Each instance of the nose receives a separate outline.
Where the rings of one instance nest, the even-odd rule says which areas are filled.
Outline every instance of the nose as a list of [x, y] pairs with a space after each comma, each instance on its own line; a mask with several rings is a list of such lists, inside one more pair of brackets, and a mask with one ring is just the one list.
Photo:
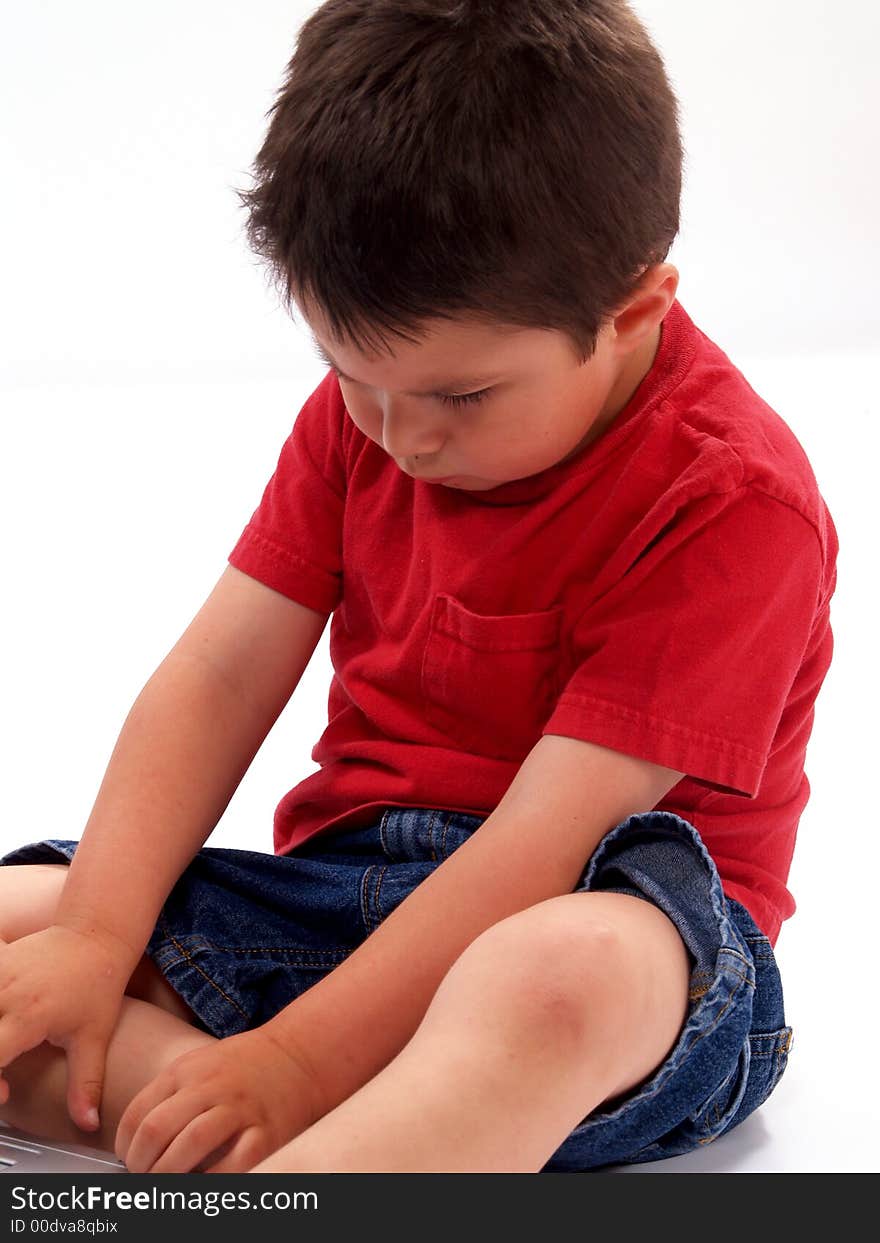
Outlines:
[[399, 462], [409, 458], [429, 458], [441, 449], [446, 439], [440, 418], [425, 411], [424, 404], [415, 399], [409, 400], [386, 396], [381, 399], [382, 413], [382, 444], [385, 451]]

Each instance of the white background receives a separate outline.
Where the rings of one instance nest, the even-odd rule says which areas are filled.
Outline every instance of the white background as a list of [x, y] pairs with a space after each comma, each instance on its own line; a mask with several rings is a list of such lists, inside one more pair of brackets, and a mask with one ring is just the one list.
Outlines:
[[[79, 838], [119, 729], [134, 698], [207, 596], [260, 496], [297, 411], [324, 374], [299, 327], [283, 314], [245, 243], [234, 186], [243, 189], [300, 23], [316, 5], [283, 0], [247, 5], [221, 0], [122, 5], [105, 0], [46, 1], [9, 10], [0, 49], [2, 306], [0, 328], [0, 515], [3, 537], [1, 744], [5, 775], [0, 826], [0, 851], [45, 836]], [[880, 101], [873, 58], [880, 36], [880, 9], [865, 0], [743, 0], [733, 8], [686, 0], [640, 0], [636, 5], [660, 47], [681, 103], [687, 160], [681, 235], [669, 257], [681, 270], [681, 303], [790, 425], [807, 451], [840, 535], [839, 586], [834, 605], [835, 661], [820, 696], [807, 767], [814, 793], [803, 817], [791, 883], [800, 907], [777, 945], [796, 1042], [787, 1076], [763, 1110], [715, 1147], [664, 1166], [671, 1170], [864, 1171], [877, 1169], [875, 892], [877, 872], [876, 717], [877, 448], [875, 378], [880, 330], [876, 151]], [[314, 768], [309, 753], [326, 720], [327, 631], [306, 674], [209, 842], [271, 851], [272, 810], [282, 794]]]

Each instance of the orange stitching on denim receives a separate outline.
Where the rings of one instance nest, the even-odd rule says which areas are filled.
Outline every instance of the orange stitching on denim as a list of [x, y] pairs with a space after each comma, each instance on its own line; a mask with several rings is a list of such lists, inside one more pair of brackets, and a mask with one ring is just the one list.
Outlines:
[[750, 960], [736, 950], [730, 947], [722, 947], [720, 953], [725, 953], [745, 964], [748, 967], [753, 965]]
[[[748, 935], [745, 933], [741, 933], [742, 938], [748, 947], [753, 959], [762, 961], [767, 960], [773, 960], [775, 956], [771, 945], [768, 938], [764, 935]], [[762, 952], [759, 952], [759, 946]]]
[[431, 857], [432, 861], [436, 862], [436, 854], [433, 833], [433, 828], [434, 822], [438, 813], [436, 808], [431, 811], [431, 817], [427, 829], [427, 833], [430, 845]]
[[[699, 1033], [690, 1047], [692, 1048], [699, 1040], [703, 1038], [716, 1028], [728, 1009], [729, 1009], [736, 994], [739, 990], [737, 989], [729, 995], [724, 1005], [715, 1017], [715, 1021], [710, 1029]], [[746, 977], [738, 976], [745, 984], [749, 982]]]
[[371, 873], [377, 865], [371, 865], [365, 869], [361, 878], [360, 891], [360, 899], [361, 915], [368, 933], [369, 933], [371, 920], [370, 921], [369, 902], [367, 888], [368, 879]]
[[[747, 984], [752, 984], [751, 977], [733, 969], [728, 967], [727, 973], [739, 979]], [[693, 990], [691, 996], [702, 996], [709, 991], [711, 987], [711, 983], [704, 988]], [[710, 978], [714, 983], [715, 976]]]
[[380, 887], [385, 873], [388, 869], [386, 865], [381, 868], [374, 887], [373, 902], [380, 922], [386, 917], [382, 909], [380, 901]]
[[[697, 981], [689, 991], [689, 1000], [694, 1001], [705, 995], [709, 992], [717, 974], [704, 971], [693, 971], [691, 980]], [[752, 984], [751, 977], [733, 969], [733, 967], [727, 967], [726, 971], [747, 984]], [[748, 962], [740, 955], [732, 950], [733, 955], [748, 966]], [[703, 985], [698, 981], [709, 980], [709, 984]]]
[[446, 842], [448, 831], [452, 818], [452, 812], [447, 817], [442, 830], [440, 849], [442, 855], [446, 856]]
[[314, 956], [335, 955], [339, 953], [347, 954], [351, 951], [344, 947], [330, 947], [324, 950], [315, 950], [302, 947], [280, 946], [247, 947], [231, 946], [226, 946], [217, 944], [212, 947], [221, 952], [233, 954], [279, 953], [292, 954], [300, 956]]
[[715, 973], [695, 970], [691, 975], [690, 980], [690, 991], [689, 995], [692, 1000], [704, 995], [709, 989], [715, 978]]
[[178, 950], [190, 967], [195, 970], [231, 1004], [245, 1019], [249, 1020], [251, 1016], [232, 998], [195, 962], [187, 951], [175, 938], [164, 919], [163, 924], [169, 940]]
[[[792, 1046], [792, 1041], [791, 1036], [774, 1044], [768, 1048], [753, 1049], [751, 1055], [752, 1059], [769, 1058], [780, 1055], [788, 1055]], [[752, 1036], [749, 1040], [753, 1041], [759, 1037]]]

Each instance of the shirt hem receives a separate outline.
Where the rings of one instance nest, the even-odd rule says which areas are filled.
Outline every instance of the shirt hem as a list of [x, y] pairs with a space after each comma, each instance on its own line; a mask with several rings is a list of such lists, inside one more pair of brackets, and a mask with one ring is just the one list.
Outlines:
[[227, 558], [229, 564], [284, 595], [318, 612], [329, 614], [338, 606], [341, 596], [340, 586], [328, 582], [326, 575], [316, 570], [301, 558], [253, 528], [246, 528]]
[[561, 696], [553, 713], [543, 728], [542, 734], [564, 734], [619, 750], [681, 772], [688, 776], [750, 798], [756, 797], [766, 762], [760, 754], [738, 743], [627, 707], [597, 698], [566, 693]]

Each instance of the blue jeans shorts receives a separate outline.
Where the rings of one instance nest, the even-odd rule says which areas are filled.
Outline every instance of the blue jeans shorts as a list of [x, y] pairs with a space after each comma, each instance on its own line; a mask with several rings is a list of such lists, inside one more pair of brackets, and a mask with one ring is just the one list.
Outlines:
[[[629, 817], [606, 834], [589, 861], [575, 891], [608, 890], [629, 893], [658, 905], [674, 922], [689, 952], [691, 964], [689, 1007], [677, 1044], [649, 1079], [586, 1116], [547, 1161], [541, 1172], [578, 1172], [609, 1165], [660, 1160], [704, 1146], [737, 1125], [767, 1099], [785, 1070], [792, 1032], [785, 1024], [781, 980], [771, 945], [741, 904], [725, 896], [714, 864], [695, 828], [671, 812], [654, 811]], [[204, 1029], [220, 1038], [263, 1024], [347, 957], [405, 897], [484, 822], [482, 817], [431, 809], [391, 807], [366, 827], [318, 836], [283, 856], [226, 848], [202, 848], [184, 871], [165, 903], [145, 951], [193, 1011]], [[78, 842], [50, 839], [18, 848], [0, 859], [4, 865], [70, 861]]]

